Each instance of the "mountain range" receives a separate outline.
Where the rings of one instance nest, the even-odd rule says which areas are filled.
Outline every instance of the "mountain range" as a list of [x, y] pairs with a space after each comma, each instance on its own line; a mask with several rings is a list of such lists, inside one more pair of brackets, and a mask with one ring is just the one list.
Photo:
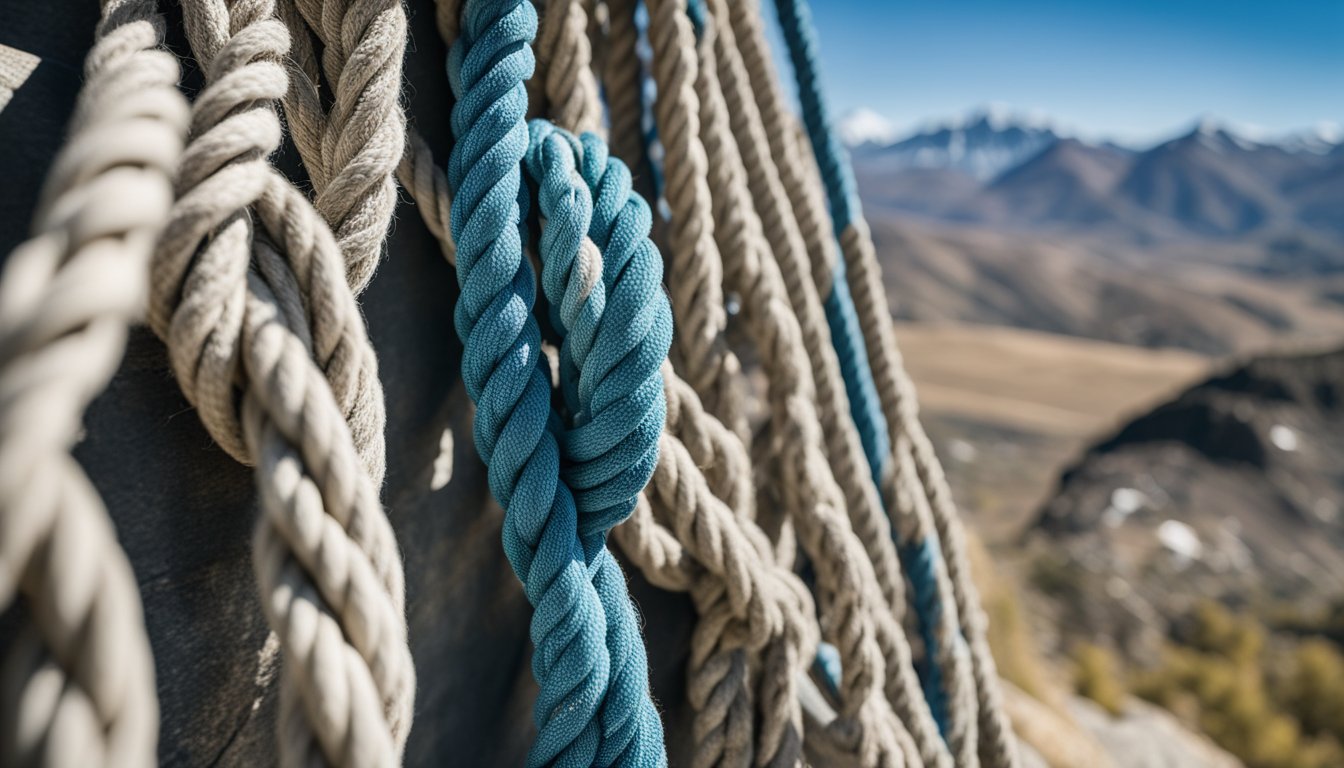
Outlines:
[[1203, 119], [1182, 135], [1141, 150], [1065, 136], [1047, 122], [988, 109], [894, 140], [880, 130], [871, 113], [859, 113], [846, 120], [841, 134], [851, 139], [851, 153], [867, 204], [952, 222], [1077, 231], [1104, 229], [1145, 242], [1158, 239], [1282, 236], [1304, 239], [1308, 248], [1344, 242], [1344, 147], [1338, 132], [1303, 133], [1276, 140], [1251, 139], [1216, 121]]
[[991, 109], [925, 128], [898, 139], [871, 113], [844, 121], [858, 184], [900, 320], [992, 323], [1150, 347], [1178, 347], [1215, 355], [1264, 349], [1286, 341], [1323, 341], [1344, 338], [1344, 143], [1339, 132], [1319, 131], [1272, 140], [1249, 135], [1212, 120], [1200, 120], [1178, 136], [1141, 149], [1070, 137], [1047, 121]]

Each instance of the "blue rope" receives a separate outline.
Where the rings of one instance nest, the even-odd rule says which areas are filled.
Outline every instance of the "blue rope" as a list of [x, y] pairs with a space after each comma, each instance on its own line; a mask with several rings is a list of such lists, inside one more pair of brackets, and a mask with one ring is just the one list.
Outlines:
[[[794, 70], [803, 118], [826, 191], [835, 234], [839, 235], [861, 218], [861, 207], [851, 165], [831, 121], [820, 83], [819, 46], [807, 0], [775, 0], [780, 24]], [[855, 308], [849, 291], [843, 257], [838, 255], [832, 274], [832, 291], [823, 299], [853, 415], [874, 479], [880, 489], [891, 460], [891, 439], [881, 407]], [[935, 661], [940, 651], [935, 629], [943, 613], [936, 578], [936, 564], [941, 555], [936, 540], [928, 539], [899, 546], [901, 558], [915, 594], [914, 604], [926, 650], [926, 663], [920, 671], [925, 694], [938, 727], [945, 735], [948, 721], [947, 700], [942, 673]]]
[[530, 45], [537, 28], [536, 12], [527, 0], [467, 0], [461, 36], [449, 52], [448, 75], [457, 100], [450, 118], [455, 140], [446, 173], [452, 190], [452, 234], [457, 247], [457, 274], [461, 292], [453, 317], [463, 348], [462, 374], [465, 387], [477, 406], [473, 442], [487, 467], [490, 490], [505, 511], [502, 535], [505, 552], [534, 609], [530, 635], [536, 649], [532, 667], [540, 689], [533, 713], [539, 734], [529, 753], [528, 765], [590, 766], [596, 761], [600, 738], [597, 716], [611, 678], [611, 660], [605, 644], [608, 622], [589, 567], [591, 551], [578, 539], [578, 513], [569, 490], [559, 481], [560, 463], [546, 362], [540, 351], [540, 331], [532, 312], [536, 286], [530, 266], [522, 256], [520, 164], [529, 142], [523, 119], [527, 103], [523, 81], [532, 74], [535, 62]]
[[[556, 308], [562, 342], [561, 386], [570, 415], [568, 428], [561, 436], [561, 453], [568, 463], [562, 472], [567, 485], [574, 490], [582, 540], [602, 542], [610, 528], [627, 518], [655, 468], [666, 412], [660, 369], [672, 341], [671, 309], [661, 289], [662, 267], [660, 255], [647, 236], [651, 220], [646, 203], [630, 194], [630, 174], [619, 161], [608, 162], [606, 143], [587, 133], [581, 140], [541, 119], [530, 123], [531, 142], [523, 165], [538, 187], [539, 209], [545, 221], [540, 240], [543, 291]], [[597, 765], [665, 765], [661, 724], [648, 692], [647, 663], [636, 615], [618, 566], [602, 546], [594, 583], [607, 615], [607, 646], [612, 660], [612, 679], [602, 711], [603, 742], [597, 757]], [[602, 276], [585, 275], [579, 256], [585, 235], [602, 251]], [[624, 193], [600, 195], [595, 213], [592, 192], [602, 190], [603, 174], [624, 178]], [[613, 244], [609, 233], [618, 226], [623, 237]]]

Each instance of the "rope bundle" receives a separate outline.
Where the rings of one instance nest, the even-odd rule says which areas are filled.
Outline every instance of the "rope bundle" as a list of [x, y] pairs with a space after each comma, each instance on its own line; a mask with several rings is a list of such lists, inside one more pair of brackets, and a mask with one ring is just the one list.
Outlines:
[[[476, 407], [474, 441], [504, 515], [503, 548], [532, 606], [537, 732], [528, 765], [665, 765], [668, 758], [636, 612], [608, 536], [656, 587], [689, 593], [697, 615], [687, 667], [693, 765], [1013, 766], [1016, 760], [957, 517], [895, 344], [873, 247], [818, 87], [815, 34], [800, 0], [776, 0], [802, 103], [802, 126], [784, 104], [756, 3], [697, 0], [591, 0], [469, 0], [438, 0], [435, 19], [449, 51], [453, 145], [445, 169], [406, 120], [399, 100], [408, 24], [399, 0], [197, 0], [184, 5], [188, 39], [207, 82], [191, 109], [190, 142], [182, 149], [183, 108], [150, 0], [108, 0], [71, 143], [53, 175], [37, 238], [10, 257], [0, 297], [0, 599], [26, 594], [41, 643], [0, 681], [6, 719], [0, 754], [48, 754], [49, 764], [150, 764], [156, 719], [151, 664], [126, 560], [68, 454], [80, 412], [109, 377], [144, 285], [67, 316], [50, 312], [115, 255], [141, 259], [150, 326], [166, 343], [175, 376], [214, 440], [255, 472], [263, 512], [253, 546], [263, 609], [284, 653], [278, 748], [283, 764], [396, 765], [411, 725], [415, 679], [407, 640], [402, 560], [378, 495], [385, 471], [384, 409], [376, 362], [355, 298], [373, 277], [395, 206], [394, 178], [407, 188], [458, 275], [455, 326], [463, 345], [462, 380]], [[267, 162], [281, 142], [280, 104], [313, 187], [312, 203]], [[92, 220], [86, 212], [123, 175], [161, 203]], [[124, 156], [83, 149], [121, 121], [166, 134], [151, 149], [127, 142]], [[81, 343], [100, 361], [60, 388], [41, 388]], [[73, 728], [100, 729], [93, 755], [51, 752]], [[55, 569], [60, 556], [93, 551], [101, 570]], [[22, 415], [37, 406], [60, 414], [60, 434]], [[45, 668], [75, 682], [53, 700]], [[71, 661], [130, 653], [120, 668]], [[61, 476], [75, 489], [57, 497], [38, 484]], [[144, 91], [116, 107], [101, 94]], [[661, 193], [655, 213], [635, 189]], [[539, 276], [526, 255], [535, 234]], [[61, 621], [90, 627], [73, 638]], [[542, 344], [558, 345], [554, 370]], [[764, 374], [757, 398], [750, 369]]]

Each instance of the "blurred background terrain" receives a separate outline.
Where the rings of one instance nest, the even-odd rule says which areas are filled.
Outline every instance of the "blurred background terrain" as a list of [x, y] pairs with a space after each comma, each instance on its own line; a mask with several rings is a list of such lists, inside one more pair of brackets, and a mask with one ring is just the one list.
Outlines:
[[1072, 5], [1031, 0], [1011, 6], [976, 1], [954, 8], [879, 8], [872, 3], [838, 2], [816, 8], [829, 80], [883, 267], [907, 364], [919, 388], [924, 417], [977, 543], [980, 579], [1016, 726], [1051, 765], [1344, 767], [1344, 263], [1344, 4], [1293, 0], [1275, 7], [1197, 2]]

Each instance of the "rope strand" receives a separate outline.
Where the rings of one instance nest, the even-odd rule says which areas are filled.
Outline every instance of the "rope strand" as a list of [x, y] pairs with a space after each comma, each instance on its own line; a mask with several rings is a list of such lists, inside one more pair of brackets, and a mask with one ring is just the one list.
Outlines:
[[115, 373], [125, 346], [127, 326], [143, 315], [152, 245], [167, 219], [172, 200], [171, 178], [182, 150], [188, 119], [187, 103], [177, 91], [178, 62], [163, 49], [164, 25], [153, 0], [113, 0], [104, 3], [67, 143], [56, 158], [43, 189], [31, 239], [9, 254], [0, 284], [0, 608], [24, 595], [30, 624], [23, 625], [0, 666], [0, 763], [16, 765], [135, 767], [156, 764], [158, 713], [153, 664], [136, 579], [100, 497], [69, 451], [78, 442], [82, 413]]

